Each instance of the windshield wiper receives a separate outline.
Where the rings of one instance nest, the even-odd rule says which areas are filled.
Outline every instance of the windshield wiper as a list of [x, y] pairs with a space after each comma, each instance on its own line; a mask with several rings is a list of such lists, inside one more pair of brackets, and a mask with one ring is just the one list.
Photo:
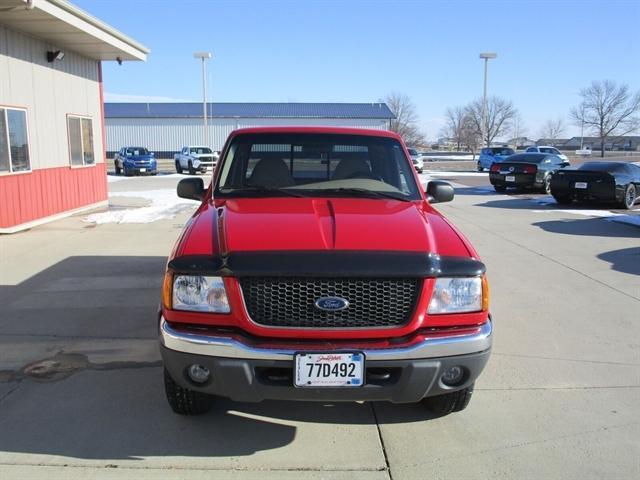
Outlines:
[[303, 194], [293, 191], [289, 189], [280, 187], [250, 186], [242, 186], [244, 187], [229, 189], [221, 189], [222, 193], [235, 195], [247, 193], [265, 194], [272, 195], [280, 195], [303, 198], [307, 196]]
[[392, 192], [386, 192], [374, 191], [362, 188], [344, 187], [338, 187], [340, 188], [317, 189], [312, 191], [317, 194], [330, 193], [344, 194], [356, 196], [394, 199], [401, 201], [409, 202], [412, 200], [401, 194]]

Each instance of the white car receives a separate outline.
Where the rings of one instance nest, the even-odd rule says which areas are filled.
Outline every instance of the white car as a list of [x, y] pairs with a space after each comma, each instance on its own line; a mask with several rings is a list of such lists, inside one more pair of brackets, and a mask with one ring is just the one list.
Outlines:
[[424, 161], [421, 154], [419, 154], [416, 150], [412, 148], [407, 149], [411, 157], [414, 168], [416, 169], [418, 173], [422, 173], [424, 168]]
[[569, 160], [567, 156], [554, 147], [550, 146], [531, 146], [526, 149], [525, 153], [543, 153], [552, 154], [557, 156], [561, 158], [563, 162], [568, 162]]
[[208, 170], [213, 170], [217, 161], [219, 156], [219, 152], [214, 152], [211, 148], [203, 146], [184, 146], [179, 153], [174, 155], [175, 166], [177, 173], [182, 173], [185, 169], [189, 174], [194, 175], [198, 172], [204, 173]]

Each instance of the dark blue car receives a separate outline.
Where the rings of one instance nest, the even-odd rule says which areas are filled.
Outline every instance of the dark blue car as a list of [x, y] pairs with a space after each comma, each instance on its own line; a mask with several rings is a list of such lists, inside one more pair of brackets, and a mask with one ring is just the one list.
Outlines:
[[118, 175], [122, 173], [127, 176], [138, 174], [146, 174], [157, 175], [157, 162], [153, 153], [150, 153], [145, 147], [122, 147], [114, 158], [115, 173]]

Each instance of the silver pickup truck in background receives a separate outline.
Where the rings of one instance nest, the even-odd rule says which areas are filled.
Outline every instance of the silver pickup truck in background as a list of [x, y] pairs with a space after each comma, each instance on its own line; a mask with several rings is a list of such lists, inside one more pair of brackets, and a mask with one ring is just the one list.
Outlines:
[[199, 172], [204, 173], [209, 170], [210, 172], [214, 168], [219, 156], [219, 152], [214, 152], [211, 148], [203, 146], [184, 146], [179, 153], [174, 155], [175, 167], [177, 173], [183, 173], [183, 171], [187, 171], [190, 175], [194, 175]]

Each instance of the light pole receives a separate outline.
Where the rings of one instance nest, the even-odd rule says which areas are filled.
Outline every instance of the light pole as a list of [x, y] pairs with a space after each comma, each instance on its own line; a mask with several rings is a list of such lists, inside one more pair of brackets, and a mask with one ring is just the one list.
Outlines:
[[206, 83], [206, 60], [212, 58], [212, 54], [209, 52], [200, 51], [193, 54], [193, 57], [197, 59], [201, 59], [202, 63], [202, 79], [203, 101], [203, 136], [204, 146], [209, 146], [208, 138], [207, 115], [207, 106]]
[[[487, 117], [486, 119], [487, 111], [487, 80], [488, 64], [488, 60], [497, 58], [497, 54], [492, 52], [487, 52], [483, 53], [480, 53], [479, 58], [484, 59], [484, 91], [483, 95], [482, 116], [482, 140], [484, 144], [487, 133]], [[488, 140], [486, 147], [490, 146]]]

